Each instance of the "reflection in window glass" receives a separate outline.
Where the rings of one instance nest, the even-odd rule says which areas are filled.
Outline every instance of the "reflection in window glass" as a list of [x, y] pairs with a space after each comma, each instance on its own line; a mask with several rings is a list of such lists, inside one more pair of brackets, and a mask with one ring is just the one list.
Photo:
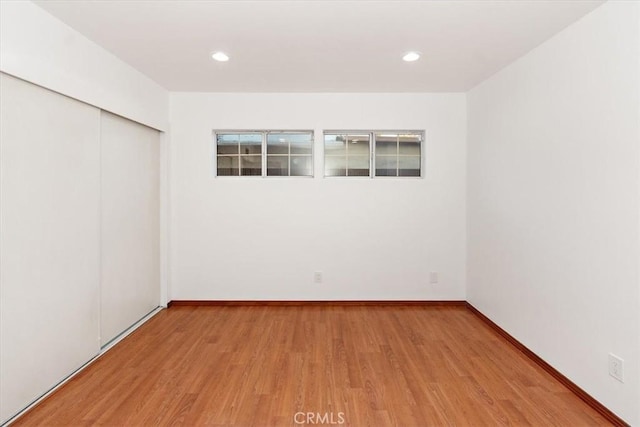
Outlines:
[[346, 176], [346, 156], [335, 156], [325, 155], [325, 176]]
[[239, 156], [217, 156], [217, 172], [218, 176], [235, 176], [239, 175]]
[[217, 135], [217, 154], [235, 155], [239, 155], [238, 135]]
[[290, 176], [313, 176], [313, 164], [311, 155], [307, 155], [301, 156], [297, 155], [295, 156], [291, 156], [290, 161]]
[[[273, 132], [265, 131], [255, 131], [251, 132], [215, 132], [216, 171], [218, 176], [313, 176], [313, 132], [307, 131], [290, 132], [286, 131]], [[263, 163], [267, 165], [263, 171]]]
[[267, 174], [271, 176], [288, 176], [288, 156], [283, 156], [267, 155]]
[[262, 173], [262, 160], [260, 155], [243, 155], [240, 157], [241, 175], [244, 176], [260, 176]]
[[353, 156], [347, 156], [347, 176], [369, 176], [370, 174], [369, 168], [370, 158], [369, 156], [363, 156], [359, 155]]
[[337, 135], [325, 134], [325, 154], [335, 156], [342, 156], [346, 155], [346, 141], [344, 135]]
[[343, 134], [338, 134], [326, 133], [324, 136], [325, 158], [325, 176], [370, 176], [370, 147], [371, 135], [365, 133]]
[[267, 176], [313, 176], [313, 165], [312, 156], [313, 136], [313, 132], [269, 132], [267, 135]]
[[398, 160], [396, 156], [383, 155], [385, 156], [376, 156], [376, 176], [397, 176]]
[[286, 138], [280, 134], [269, 134], [267, 138], [267, 155], [287, 155], [289, 152], [289, 144]]
[[217, 176], [240, 176], [261, 175], [262, 171], [261, 159], [262, 143], [262, 134], [253, 132], [251, 133], [220, 133], [216, 134], [217, 172]]
[[[421, 154], [423, 136], [422, 132], [403, 131], [357, 132], [342, 132], [338, 131], [324, 133], [325, 169], [325, 176], [385, 176], [398, 177], [421, 176]], [[373, 158], [373, 168], [370, 162]]]
[[397, 155], [397, 135], [381, 134], [376, 134], [376, 155]]
[[420, 176], [420, 166], [421, 160], [419, 156], [398, 156], [398, 176]]
[[374, 134], [375, 142], [375, 176], [421, 176], [421, 153], [422, 133], [395, 133], [381, 132]]
[[262, 134], [240, 134], [238, 138], [239, 139], [241, 154], [244, 155], [261, 155], [262, 149]]

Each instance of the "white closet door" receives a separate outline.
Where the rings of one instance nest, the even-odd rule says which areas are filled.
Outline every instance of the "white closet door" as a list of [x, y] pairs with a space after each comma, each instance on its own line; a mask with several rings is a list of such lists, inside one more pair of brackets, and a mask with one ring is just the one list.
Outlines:
[[101, 270], [101, 345], [106, 344], [159, 305], [160, 297], [159, 266], [159, 157], [160, 135], [158, 131], [109, 113], [102, 111], [101, 134], [102, 195], [101, 208], [102, 215]]
[[8, 419], [97, 354], [100, 350], [99, 333], [99, 155], [100, 111], [93, 107], [1, 73], [0, 83], [0, 423]]

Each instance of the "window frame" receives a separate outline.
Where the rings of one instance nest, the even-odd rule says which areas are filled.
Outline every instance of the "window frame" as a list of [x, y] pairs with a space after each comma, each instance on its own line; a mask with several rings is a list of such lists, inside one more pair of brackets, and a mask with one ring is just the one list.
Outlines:
[[[315, 176], [315, 134], [314, 130], [306, 129], [285, 130], [277, 129], [246, 129], [242, 130], [234, 129], [217, 129], [212, 131], [211, 154], [213, 178], [247, 178], [251, 179], [260, 178], [314, 178]], [[219, 157], [231, 157], [234, 155], [219, 155], [217, 151], [218, 147], [218, 135], [224, 135], [226, 134], [235, 135], [250, 134], [259, 134], [261, 137], [261, 173], [257, 175], [242, 175], [241, 163], [239, 165], [239, 171], [238, 175], [218, 175], [218, 161]], [[291, 175], [291, 142], [289, 142], [287, 154], [281, 154], [277, 156], [287, 157], [288, 167], [288, 175], [268, 175], [267, 163], [268, 155], [267, 151], [269, 134], [306, 134], [310, 135], [310, 154], [297, 154], [293, 156], [309, 156], [311, 165], [311, 175]], [[241, 162], [241, 154], [240, 151], [238, 155], [239, 162]]]
[[[372, 130], [356, 130], [352, 129], [346, 130], [338, 129], [322, 130], [323, 163], [322, 166], [322, 177], [330, 179], [342, 178], [381, 179], [422, 179], [426, 176], [424, 172], [425, 166], [425, 152], [426, 130], [405, 129], [399, 130], [380, 129]], [[403, 175], [376, 175], [376, 134], [411, 134], [420, 136], [420, 166], [419, 175], [401, 176]], [[326, 156], [327, 158], [325, 136], [328, 135], [369, 135], [370, 146], [369, 147], [369, 175], [348, 175], [348, 167], [343, 175], [326, 175]], [[401, 154], [396, 154], [398, 160]]]

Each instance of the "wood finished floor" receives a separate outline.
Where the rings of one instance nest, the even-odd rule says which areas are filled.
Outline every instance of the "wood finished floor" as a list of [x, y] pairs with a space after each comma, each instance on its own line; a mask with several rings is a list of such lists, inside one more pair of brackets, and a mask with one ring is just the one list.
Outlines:
[[247, 307], [174, 307], [164, 310], [64, 386], [59, 391], [17, 421], [14, 426], [47, 425], [125, 425], [294, 426], [307, 415], [294, 417], [297, 412], [320, 413], [309, 420], [353, 426], [493, 426], [497, 425], [568, 426], [608, 425], [607, 421], [463, 307], [363, 307], [333, 306], [279, 307], [251, 306]]

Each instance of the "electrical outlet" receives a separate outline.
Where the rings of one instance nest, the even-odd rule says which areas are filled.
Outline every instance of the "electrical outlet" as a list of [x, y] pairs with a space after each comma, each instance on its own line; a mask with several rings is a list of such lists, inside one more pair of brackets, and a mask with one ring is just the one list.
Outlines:
[[315, 273], [314, 271], [313, 279], [314, 283], [322, 283], [323, 279], [322, 272], [318, 271], [316, 271]]
[[609, 357], [609, 375], [621, 382], [624, 382], [624, 369], [623, 371], [624, 360], [610, 352]]
[[434, 271], [430, 272], [429, 278], [430, 284], [436, 284], [439, 282], [438, 273], [439, 272], [432, 272]]

